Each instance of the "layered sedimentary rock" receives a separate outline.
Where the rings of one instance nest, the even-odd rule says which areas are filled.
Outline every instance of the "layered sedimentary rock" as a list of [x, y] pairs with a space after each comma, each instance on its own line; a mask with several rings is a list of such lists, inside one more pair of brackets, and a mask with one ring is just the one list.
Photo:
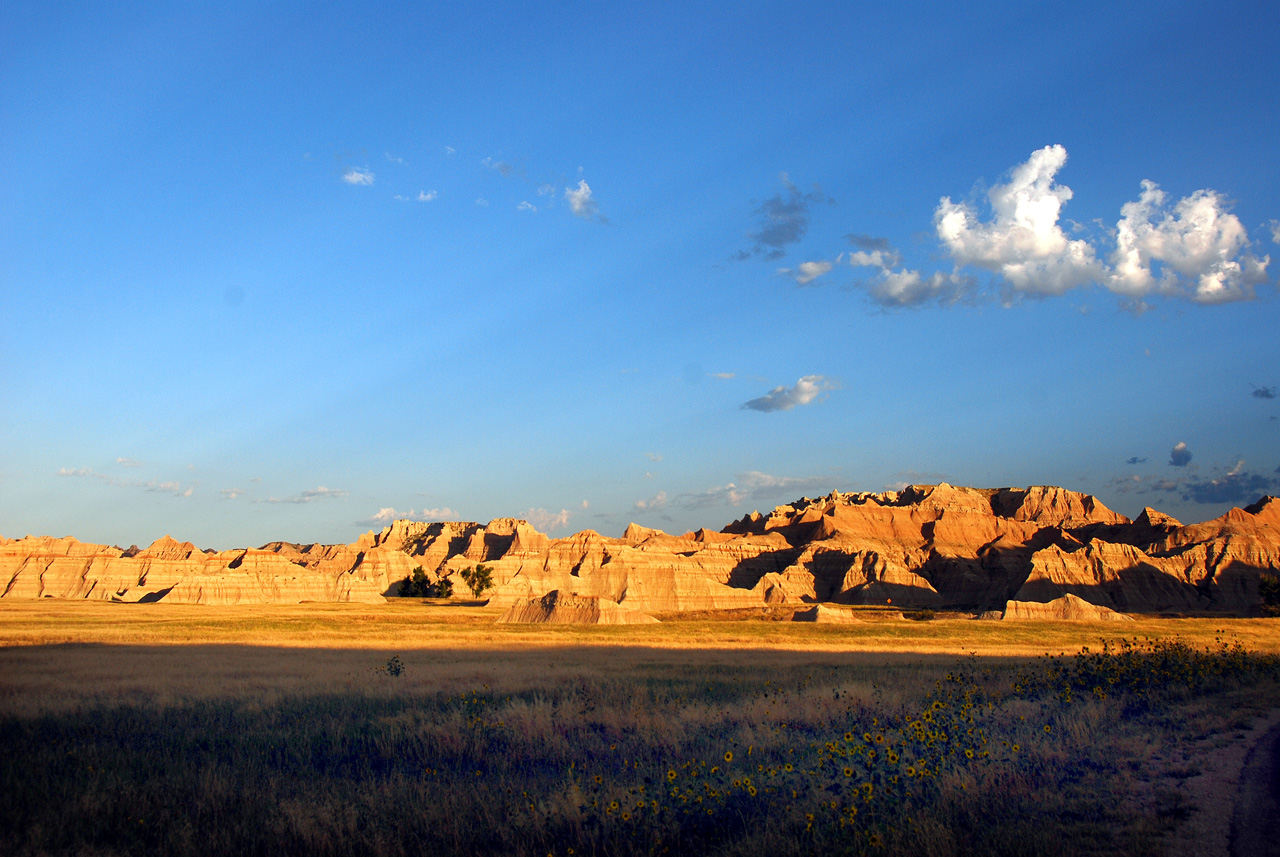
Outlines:
[[556, 589], [539, 598], [531, 598], [511, 606], [497, 621], [503, 623], [592, 624], [649, 624], [659, 622], [656, 618], [636, 610], [626, 608], [611, 600], [595, 596], [572, 595]]
[[1257, 614], [1259, 575], [1280, 571], [1280, 502], [1270, 496], [1211, 521], [1187, 526], [1150, 508], [1131, 521], [1091, 496], [1056, 487], [974, 489], [941, 484], [880, 493], [834, 493], [777, 507], [766, 516], [754, 511], [717, 532], [702, 529], [676, 536], [633, 524], [617, 539], [589, 530], [553, 540], [522, 520], [506, 518], [480, 523], [399, 521], [346, 545], [305, 545], [277, 542], [253, 549], [212, 552], [165, 537], [143, 550], [84, 544], [70, 538], [31, 537], [0, 541], [0, 596], [182, 601], [207, 604], [321, 600], [376, 601], [399, 592], [400, 583], [420, 566], [430, 581], [452, 578], [455, 599], [471, 596], [459, 573], [482, 562], [491, 570], [493, 585], [485, 594], [498, 607], [526, 604], [551, 592], [601, 599], [641, 613], [834, 603], [1006, 613], [1008, 601], [1048, 605], [1069, 596], [1113, 611]]
[[1009, 601], [999, 618], [1006, 620], [1027, 620], [1110, 621], [1132, 621], [1131, 617], [1102, 606], [1093, 604], [1071, 594], [1067, 594], [1047, 602]]
[[810, 622], [826, 624], [860, 624], [860, 620], [855, 617], [849, 610], [818, 604], [809, 608], [800, 610], [793, 614], [792, 621], [799, 622]]

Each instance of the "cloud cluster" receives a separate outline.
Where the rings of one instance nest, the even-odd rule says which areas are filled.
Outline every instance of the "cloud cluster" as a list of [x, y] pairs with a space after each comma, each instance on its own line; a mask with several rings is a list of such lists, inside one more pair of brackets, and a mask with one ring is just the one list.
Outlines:
[[[932, 223], [938, 242], [955, 265], [951, 272], [926, 273], [900, 267], [900, 256], [885, 239], [857, 234], [847, 236], [856, 249], [846, 260], [854, 268], [873, 268], [876, 274], [860, 283], [874, 301], [889, 308], [952, 303], [975, 296], [980, 282], [969, 271], [988, 271], [1005, 304], [1021, 296], [1051, 296], [1096, 283], [1108, 289], [1138, 313], [1149, 307], [1142, 299], [1153, 295], [1184, 298], [1205, 305], [1252, 299], [1257, 286], [1266, 282], [1270, 256], [1254, 254], [1247, 231], [1222, 194], [1204, 188], [1174, 202], [1151, 180], [1142, 180], [1138, 198], [1121, 206], [1120, 217], [1105, 239], [1069, 236], [1063, 225], [1063, 211], [1074, 192], [1055, 180], [1067, 161], [1067, 150], [1058, 144], [1033, 152], [1027, 161], [1012, 168], [1006, 181], [988, 189], [985, 216], [974, 203], [941, 197]], [[818, 261], [782, 270], [803, 286], [831, 271], [832, 262]], [[1272, 221], [1273, 239], [1280, 228]]]
[[766, 412], [788, 410], [796, 406], [809, 404], [822, 392], [837, 388], [836, 384], [821, 375], [810, 375], [800, 378], [793, 387], [777, 386], [763, 396], [745, 402], [740, 408]]
[[1215, 504], [1231, 504], [1240, 505], [1252, 502], [1262, 495], [1280, 492], [1280, 467], [1272, 474], [1247, 471], [1245, 461], [1241, 459], [1225, 472], [1213, 477], [1190, 476], [1173, 479], [1153, 476], [1143, 477], [1137, 475], [1114, 481], [1113, 486], [1121, 493], [1160, 493], [1177, 494], [1182, 500], [1202, 505]]
[[814, 203], [834, 202], [815, 184], [810, 192], [801, 192], [785, 172], [779, 176], [785, 189], [760, 203], [754, 213], [759, 217], [758, 227], [746, 235], [752, 242], [751, 249], [739, 251], [734, 258], [747, 259], [754, 255], [770, 260], [781, 259], [784, 255], [788, 246], [801, 240], [807, 231], [810, 223], [809, 207]]

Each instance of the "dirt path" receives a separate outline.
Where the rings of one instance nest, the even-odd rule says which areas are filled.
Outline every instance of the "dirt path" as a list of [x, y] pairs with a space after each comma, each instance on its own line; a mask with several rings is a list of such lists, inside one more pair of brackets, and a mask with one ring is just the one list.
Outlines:
[[1241, 774], [1230, 831], [1229, 850], [1230, 857], [1273, 857], [1280, 854], [1280, 725], [1274, 725], [1256, 742], [1246, 758]]
[[[1265, 789], [1268, 772], [1275, 772], [1276, 739], [1280, 737], [1280, 708], [1254, 720], [1251, 726], [1211, 734], [1158, 764], [1164, 771], [1154, 784], [1164, 790], [1167, 802], [1186, 817], [1166, 841], [1169, 857], [1238, 857], [1279, 854], [1280, 834], [1273, 829], [1270, 837], [1265, 832], [1275, 821], [1275, 793]], [[1237, 850], [1242, 847], [1259, 847], [1263, 850]], [[1241, 799], [1242, 791], [1248, 791], [1249, 798]], [[1258, 789], [1259, 776], [1265, 787]]]

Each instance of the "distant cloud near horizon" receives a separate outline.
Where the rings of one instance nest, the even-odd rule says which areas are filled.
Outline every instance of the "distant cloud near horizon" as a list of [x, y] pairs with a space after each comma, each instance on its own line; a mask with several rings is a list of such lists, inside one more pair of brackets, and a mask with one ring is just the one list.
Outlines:
[[520, 516], [540, 532], [548, 533], [554, 530], [566, 528], [572, 514], [566, 509], [561, 509], [557, 514], [543, 508], [531, 508], [523, 512]]
[[1170, 456], [1169, 465], [1177, 467], [1185, 467], [1192, 459], [1192, 454], [1187, 447], [1186, 442], [1179, 442], [1171, 449]]
[[828, 477], [778, 477], [758, 471], [749, 471], [738, 475], [735, 481], [700, 492], [679, 495], [674, 501], [676, 505], [689, 509], [700, 509], [724, 506], [739, 506], [748, 501], [756, 503], [766, 500], [784, 499], [789, 500], [799, 499], [795, 495], [812, 491], [826, 493], [832, 486]]
[[802, 193], [785, 172], [780, 175], [784, 190], [767, 199], [753, 211], [760, 218], [758, 228], [746, 235], [753, 243], [749, 249], [739, 251], [733, 258], [743, 260], [759, 255], [768, 261], [783, 258], [789, 245], [799, 242], [807, 232], [810, 221], [809, 207], [814, 203], [834, 203], [821, 190], [817, 183], [809, 193]]
[[765, 412], [771, 412], [790, 409], [796, 406], [809, 404], [822, 392], [837, 388], [836, 384], [827, 380], [823, 375], [810, 375], [800, 378], [793, 387], [777, 386], [763, 396], [744, 403], [741, 408]]
[[434, 522], [446, 520], [458, 520], [458, 513], [449, 508], [424, 509], [420, 512], [411, 509], [407, 512], [399, 512], [393, 507], [381, 507], [378, 512], [359, 524], [364, 525], [381, 524], [386, 525], [398, 520], [405, 520], [419, 522]]
[[667, 504], [668, 498], [666, 492], [660, 491], [649, 500], [636, 500], [634, 506], [635, 510], [652, 512], [664, 508]]
[[176, 481], [147, 480], [147, 481], [122, 479], [98, 472], [89, 467], [69, 468], [59, 468], [56, 475], [62, 477], [84, 477], [96, 479], [114, 487], [135, 488], [155, 493], [163, 493], [182, 498], [189, 498], [195, 493], [192, 486], [184, 486]]
[[[1243, 505], [1254, 501], [1263, 495], [1280, 493], [1280, 477], [1245, 470], [1246, 463], [1242, 458], [1221, 475], [1209, 478], [1190, 476], [1174, 478], [1130, 476], [1126, 478], [1113, 480], [1112, 485], [1120, 494], [1134, 492], [1141, 494], [1157, 492], [1178, 495], [1182, 500], [1200, 505], [1223, 504]], [[1280, 467], [1275, 472], [1280, 475]]]
[[367, 168], [359, 168], [351, 167], [341, 176], [343, 181], [351, 185], [364, 186], [372, 185], [375, 180], [375, 174]]

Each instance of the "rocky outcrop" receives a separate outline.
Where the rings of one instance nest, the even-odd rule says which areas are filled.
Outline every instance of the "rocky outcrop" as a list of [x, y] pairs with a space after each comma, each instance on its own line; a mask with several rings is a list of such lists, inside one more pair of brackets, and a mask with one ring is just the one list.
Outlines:
[[599, 624], [647, 624], [658, 623], [657, 619], [649, 615], [597, 596], [574, 595], [556, 589], [539, 598], [530, 598], [511, 606], [497, 621], [501, 623]]
[[511, 608], [553, 593], [601, 600], [643, 613], [736, 609], [776, 605], [848, 604], [1006, 613], [1008, 601], [1047, 605], [1069, 597], [1118, 612], [1164, 612], [1251, 615], [1258, 610], [1260, 574], [1280, 571], [1280, 502], [1269, 497], [1205, 523], [1188, 525], [1148, 508], [1131, 522], [1091, 496], [1052, 486], [976, 490], [942, 483], [879, 493], [838, 493], [797, 500], [766, 513], [752, 512], [717, 532], [703, 529], [677, 536], [633, 524], [617, 539], [589, 530], [553, 540], [521, 519], [503, 518], [483, 523], [399, 521], [346, 545], [271, 543], [260, 548], [213, 552], [165, 536], [143, 550], [84, 544], [70, 538], [0, 539], [0, 596], [184, 601], [204, 604], [323, 600], [376, 601], [399, 592], [400, 583], [420, 566], [430, 581], [453, 579], [455, 599], [471, 597], [460, 572], [483, 562], [492, 571], [491, 605]]
[[1000, 618], [1004, 620], [1054, 620], [1085, 621], [1132, 621], [1131, 617], [1102, 606], [1093, 604], [1072, 594], [1067, 594], [1059, 598], [1046, 602], [1033, 602], [1012, 600], [1008, 602]]
[[799, 610], [792, 616], [792, 621], [799, 622], [810, 622], [826, 624], [858, 624], [862, 623], [849, 610], [818, 604], [803, 610]]

